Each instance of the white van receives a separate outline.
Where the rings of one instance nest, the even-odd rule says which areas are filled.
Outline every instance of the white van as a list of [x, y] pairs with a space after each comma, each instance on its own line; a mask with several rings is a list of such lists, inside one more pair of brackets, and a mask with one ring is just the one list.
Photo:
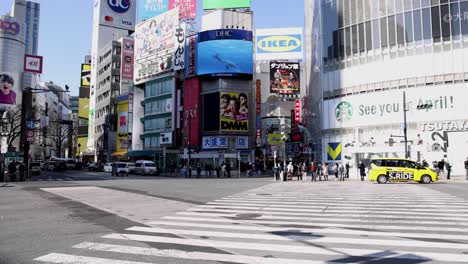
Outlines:
[[128, 176], [129, 172], [129, 170], [128, 163], [122, 162], [114, 162], [116, 163], [112, 163], [112, 171], [111, 169], [112, 176], [120, 176], [118, 175]]
[[157, 167], [153, 161], [141, 160], [140, 160], [135, 163], [134, 172], [135, 174], [140, 175], [158, 175]]

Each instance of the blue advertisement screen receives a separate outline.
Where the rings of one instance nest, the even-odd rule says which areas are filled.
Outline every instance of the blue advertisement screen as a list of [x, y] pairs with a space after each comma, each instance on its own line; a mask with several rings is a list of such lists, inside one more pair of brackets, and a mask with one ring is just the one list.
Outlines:
[[230, 75], [253, 74], [253, 52], [252, 35], [250, 31], [238, 30], [213, 30], [199, 33], [197, 52], [197, 75]]

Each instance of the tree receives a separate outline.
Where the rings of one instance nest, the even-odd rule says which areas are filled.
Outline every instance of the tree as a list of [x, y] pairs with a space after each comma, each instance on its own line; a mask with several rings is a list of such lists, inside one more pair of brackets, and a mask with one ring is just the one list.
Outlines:
[[7, 146], [7, 150], [9, 151], [14, 147], [13, 145], [16, 139], [20, 137], [21, 133], [21, 104], [16, 106], [9, 109], [4, 113], [2, 118], [3, 123], [3, 127], [2, 127], [4, 135], [5, 135]]
[[[63, 124], [63, 120], [59, 118], [53, 118], [55, 119], [49, 121], [50, 141], [51, 139], [52, 144], [56, 149], [58, 157], [62, 157], [62, 150], [66, 145], [66, 141], [69, 136], [70, 130], [70, 129], [69, 125]], [[72, 142], [68, 142], [69, 144]]]

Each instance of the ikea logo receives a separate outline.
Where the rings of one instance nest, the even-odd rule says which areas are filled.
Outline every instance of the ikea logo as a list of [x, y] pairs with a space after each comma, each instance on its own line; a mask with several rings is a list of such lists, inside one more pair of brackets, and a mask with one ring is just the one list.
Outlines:
[[301, 52], [301, 46], [302, 44], [301, 39], [301, 35], [279, 35], [275, 36], [262, 36], [257, 38], [257, 53], [267, 53], [288, 52]]

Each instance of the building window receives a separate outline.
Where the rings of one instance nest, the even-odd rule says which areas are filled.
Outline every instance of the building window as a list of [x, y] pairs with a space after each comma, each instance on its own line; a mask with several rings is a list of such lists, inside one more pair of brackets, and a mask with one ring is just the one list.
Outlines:
[[440, 42], [441, 40], [441, 31], [440, 14], [440, 10], [439, 6], [433, 6], [431, 9], [432, 35], [433, 40], [434, 38], [434, 42]]
[[388, 43], [387, 28], [387, 18], [385, 17], [380, 19], [380, 28], [381, 46], [385, 48], [386, 47], [388, 47]]

